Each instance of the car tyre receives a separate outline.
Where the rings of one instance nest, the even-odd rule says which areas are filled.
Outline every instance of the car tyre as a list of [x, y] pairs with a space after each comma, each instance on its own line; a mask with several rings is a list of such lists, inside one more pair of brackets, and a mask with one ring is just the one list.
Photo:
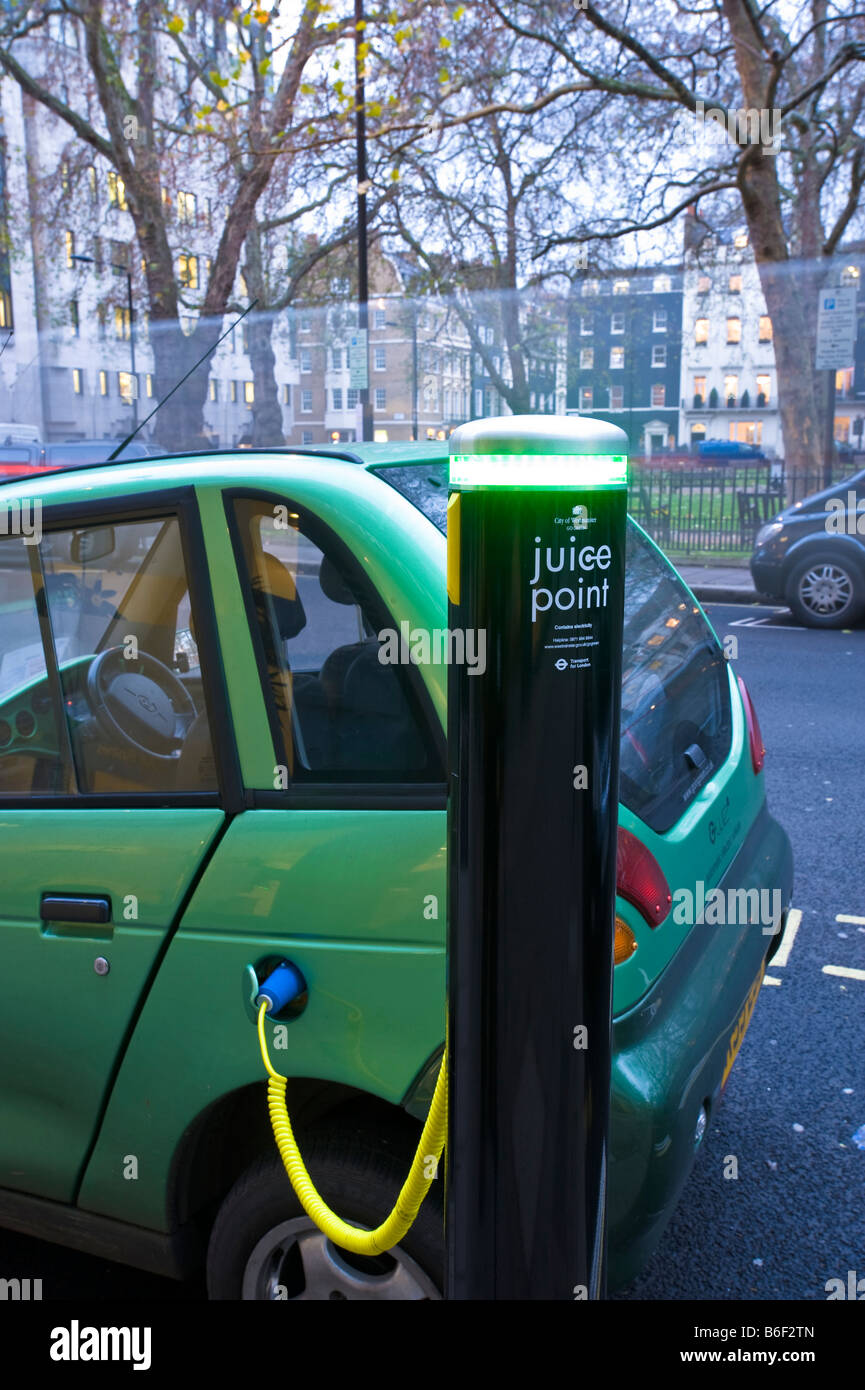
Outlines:
[[791, 570], [785, 589], [785, 598], [795, 618], [804, 625], [821, 628], [836, 628], [848, 626], [857, 621], [865, 611], [865, 585], [860, 571], [847, 557], [822, 551], [808, 556]]
[[[211, 1233], [207, 1257], [207, 1288], [211, 1300], [263, 1301], [316, 1300], [410, 1300], [439, 1299], [442, 1295], [444, 1256], [442, 1180], [434, 1181], [411, 1229], [399, 1245], [383, 1256], [364, 1257], [340, 1250], [322, 1234], [304, 1212], [294, 1192], [279, 1155], [276, 1151], [256, 1160], [235, 1183], [219, 1211]], [[301, 1144], [301, 1153], [315, 1187], [335, 1213], [351, 1223], [372, 1229], [391, 1212], [413, 1157], [409, 1150], [358, 1132], [327, 1131], [311, 1135]]]

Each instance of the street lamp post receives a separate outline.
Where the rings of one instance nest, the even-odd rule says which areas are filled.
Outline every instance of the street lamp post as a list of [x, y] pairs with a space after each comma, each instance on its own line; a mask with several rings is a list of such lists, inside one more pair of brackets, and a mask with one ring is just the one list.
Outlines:
[[358, 262], [358, 327], [366, 358], [366, 385], [360, 388], [361, 420], [361, 439], [369, 440], [373, 439], [373, 419], [369, 387], [368, 308], [368, 261], [366, 192], [368, 184], [366, 160], [365, 119], [365, 64], [361, 49], [365, 27], [363, 0], [354, 0], [355, 24], [355, 91]]
[[[131, 274], [126, 266], [112, 262], [111, 267], [115, 272], [125, 275], [127, 286], [127, 304], [129, 316], [130, 338], [130, 371], [132, 386], [131, 402], [133, 411], [133, 433], [138, 429], [138, 384], [136, 372], [134, 311], [133, 302]], [[78, 254], [72, 254], [69, 259], [85, 264], [94, 264], [94, 257]]]

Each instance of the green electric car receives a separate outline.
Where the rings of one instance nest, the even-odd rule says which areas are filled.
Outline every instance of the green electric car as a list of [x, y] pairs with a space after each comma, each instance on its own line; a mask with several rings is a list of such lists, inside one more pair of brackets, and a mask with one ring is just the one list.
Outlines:
[[[213, 1299], [439, 1298], [443, 1284], [442, 1181], [436, 1181], [409, 1236], [386, 1257], [355, 1257], [332, 1246], [301, 1212], [270, 1134], [252, 1001], [257, 984], [284, 958], [301, 970], [307, 991], [267, 1027], [273, 1064], [288, 1077], [288, 1105], [311, 1177], [340, 1216], [373, 1226], [390, 1210], [417, 1144], [442, 1052], [445, 1020], [446, 813], [445, 662], [380, 661], [382, 633], [447, 628], [445, 565], [446, 446], [405, 444], [316, 451], [228, 452], [72, 469], [0, 489], [0, 1045], [0, 1225], [179, 1278], [204, 1268]], [[668, 1222], [742, 1039], [791, 901], [792, 861], [788, 838], [766, 809], [760, 730], [751, 703], [692, 594], [641, 530], [629, 522], [623, 676], [609, 1210], [610, 1284], [623, 1285], [641, 1268]]]

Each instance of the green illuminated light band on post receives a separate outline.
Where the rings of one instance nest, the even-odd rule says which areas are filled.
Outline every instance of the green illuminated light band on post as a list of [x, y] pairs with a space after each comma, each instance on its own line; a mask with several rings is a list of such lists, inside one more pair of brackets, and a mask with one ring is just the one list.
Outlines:
[[492, 487], [529, 489], [536, 488], [592, 489], [605, 487], [620, 488], [627, 486], [627, 456], [623, 454], [454, 454], [450, 459], [449, 483], [451, 487], [472, 489]]

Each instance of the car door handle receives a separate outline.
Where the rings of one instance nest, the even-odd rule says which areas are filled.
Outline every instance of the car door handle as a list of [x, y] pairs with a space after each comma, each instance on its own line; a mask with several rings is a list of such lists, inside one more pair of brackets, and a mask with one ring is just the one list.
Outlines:
[[103, 925], [111, 922], [111, 901], [109, 897], [72, 894], [60, 894], [44, 893], [41, 898], [40, 911], [42, 920], [48, 922], [82, 923]]

